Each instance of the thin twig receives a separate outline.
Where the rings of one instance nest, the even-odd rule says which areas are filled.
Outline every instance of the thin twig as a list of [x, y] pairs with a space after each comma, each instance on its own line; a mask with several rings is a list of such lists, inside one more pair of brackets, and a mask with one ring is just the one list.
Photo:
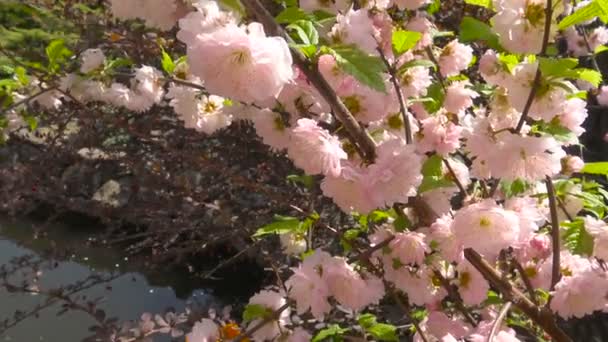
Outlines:
[[381, 58], [386, 66], [388, 71], [390, 75], [391, 81], [395, 89], [400, 107], [400, 111], [402, 119], [404, 123], [405, 135], [405, 139], [407, 144], [412, 144], [413, 140], [412, 131], [410, 122], [409, 118], [409, 114], [403, 96], [397, 75], [394, 65], [391, 65], [380, 47], [376, 48], [379, 53]]
[[493, 323], [490, 333], [487, 338], [486, 342], [493, 342], [494, 338], [494, 337], [499, 330], [500, 325], [501, 326], [502, 322], [506, 316], [512, 305], [512, 303], [510, 302], [506, 302], [502, 307], [498, 315]]
[[464, 256], [482, 275], [488, 282], [502, 294], [505, 301], [510, 301], [548, 334], [552, 338], [554, 342], [572, 342], [572, 339], [557, 325], [554, 314], [546, 307], [541, 308], [536, 305], [519, 290], [508, 281], [501, 278], [501, 274], [496, 270], [478, 253], [470, 248], [464, 249]]
[[283, 311], [290, 307], [288, 302], [276, 310], [270, 315], [269, 315], [263, 319], [258, 323], [238, 336], [237, 338], [232, 341], [236, 342], [241, 342], [245, 339], [250, 337], [257, 331], [267, 324], [277, 319]]
[[[430, 46], [426, 46], [425, 50], [430, 60], [439, 68], [439, 64]], [[446, 83], [445, 79], [441, 73], [441, 72], [438, 68], [435, 73], [437, 77], [444, 92], [446, 91]]]
[[516, 258], [512, 257], [511, 260], [512, 265], [513, 265], [519, 274], [527, 290], [531, 300], [535, 305], [539, 305], [534, 288], [529, 278], [521, 264]]
[[48, 92], [59, 89], [57, 88], [59, 87], [55, 86], [54, 87], [44, 88], [30, 96], [12, 104], [5, 109], [0, 112], [0, 115], [3, 115], [9, 111], [19, 106], [29, 102], [33, 100], [37, 97]]
[[[329, 84], [319, 71], [302, 53], [298, 48], [290, 45], [290, 51], [295, 64], [304, 74], [309, 82], [318, 90], [320, 94], [329, 105], [338, 119], [343, 125], [353, 145], [358, 146], [363, 153], [362, 157], [368, 162], [373, 162], [376, 156], [375, 143], [364, 127], [360, 125]], [[291, 39], [273, 17], [258, 0], [243, 0], [242, 2], [246, 9], [258, 19], [263, 25], [266, 31], [271, 35], [283, 37], [289, 43]]]
[[443, 161], [451, 175], [454, 180], [455, 183], [459, 189], [461, 193], [465, 196], [469, 195], [468, 194], [466, 189], [460, 181], [455, 172], [451, 166], [447, 158], [444, 158]]
[[443, 276], [439, 270], [434, 269], [433, 272], [434, 276], [439, 280], [442, 286], [447, 292], [449, 297], [455, 304], [457, 309], [462, 313], [464, 317], [472, 326], [476, 327], [478, 324], [464, 304], [460, 295], [456, 290], [452, 284]]
[[[542, 75], [540, 67], [540, 61], [539, 61], [529, 95], [524, 106], [520, 119], [515, 129], [516, 134], [520, 132], [527, 118], [541, 81], [541, 77]], [[541, 49], [540, 56], [545, 56], [548, 46], [550, 35], [553, 8], [552, 7], [552, 0], [547, 0], [545, 10], [545, 22], [543, 38]]]
[[389, 245], [390, 242], [394, 239], [394, 235], [392, 235], [387, 238], [379, 243], [367, 249], [363, 252], [348, 259], [349, 264], [358, 260], [368, 260], [374, 252], [379, 250]]
[[551, 282], [550, 291], [553, 291], [556, 284], [561, 278], [560, 267], [560, 237], [558, 217], [557, 211], [556, 196], [554, 186], [551, 179], [548, 175], [545, 181], [547, 189], [549, 200], [550, 211], [551, 217], [551, 224], [552, 228], [551, 230], [553, 259]]
[[557, 203], [560, 208], [564, 213], [568, 219], [568, 220], [572, 222], [574, 220], [572, 216], [567, 210], [564, 203], [560, 197], [558, 196], [556, 196]]

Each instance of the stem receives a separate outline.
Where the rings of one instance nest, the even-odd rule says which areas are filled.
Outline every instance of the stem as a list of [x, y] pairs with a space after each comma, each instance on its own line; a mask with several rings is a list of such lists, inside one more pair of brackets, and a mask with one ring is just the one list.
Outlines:
[[434, 269], [433, 272], [434, 276], [439, 279], [442, 286], [447, 292], [449, 297], [455, 304], [457, 309], [462, 313], [465, 318], [472, 326], [476, 327], [478, 324], [464, 304], [460, 295], [444, 276], [438, 270]]
[[556, 322], [553, 313], [546, 308], [541, 308], [536, 305], [519, 290], [508, 281], [502, 278], [499, 272], [492, 267], [482, 256], [471, 248], [464, 249], [465, 258], [480, 272], [489, 283], [501, 293], [506, 301], [510, 301], [548, 334], [554, 342], [573, 342], [571, 338], [563, 332]]
[[486, 342], [493, 342], [494, 338], [494, 337], [498, 331], [500, 326], [502, 322], [506, 316], [512, 305], [512, 303], [510, 302], [506, 302], [502, 307], [492, 326], [490, 333], [487, 338]]
[[348, 259], [349, 264], [358, 260], [368, 260], [374, 252], [379, 250], [389, 245], [390, 242], [394, 239], [394, 235], [392, 235], [387, 238], [379, 243], [359, 254]]
[[[527, 118], [528, 114], [541, 81], [540, 61], [539, 60], [536, 72], [530, 92], [527, 99], [519, 121], [515, 129], [516, 134], [520, 132]], [[539, 56], [545, 56], [548, 45], [553, 11], [552, 6], [552, 0], [547, 0], [545, 11], [545, 22], [543, 39], [541, 49]]]
[[551, 283], [550, 290], [553, 291], [556, 283], [560, 280], [561, 276], [560, 269], [560, 236], [557, 209], [555, 190], [551, 179], [548, 175], [545, 180], [549, 199], [550, 211], [551, 217], [551, 221], [552, 231], [551, 229], [552, 245], [553, 259], [552, 270]]
[[409, 119], [409, 115], [406, 106], [396, 74], [396, 71], [394, 65], [391, 65], [384, 54], [380, 47], [376, 48], [379, 53], [381, 58], [385, 64], [389, 73], [391, 77], [391, 81], [395, 89], [400, 107], [400, 113], [402, 117], [404, 124], [406, 143], [410, 145], [413, 141], [412, 131]]
[[468, 195], [467, 191], [463, 185], [458, 178], [455, 172], [451, 166], [448, 160], [449, 159], [444, 158], [443, 161], [451, 175], [454, 179], [454, 181], [462, 194], [466, 196]]
[[529, 294], [531, 300], [535, 305], [539, 304], [537, 300], [534, 288], [527, 274], [526, 274], [524, 269], [517, 259], [513, 257], [511, 260], [512, 264], [520, 275], [521, 278]]
[[[316, 88], [324, 99], [329, 104], [336, 116], [341, 122], [347, 132], [352, 143], [360, 148], [363, 154], [363, 158], [368, 162], [373, 162], [376, 156], [375, 143], [366, 130], [357, 121], [313, 63], [310, 62], [296, 47], [290, 46], [290, 51], [294, 62], [305, 75], [310, 83]], [[263, 25], [265, 29], [269, 34], [282, 37], [288, 42], [292, 41], [280, 25], [276, 22], [272, 16], [258, 0], [243, 0], [242, 2], [246, 9], [256, 17]]]
[[[430, 46], [426, 46], [425, 50], [430, 60], [439, 68], [439, 64]], [[435, 73], [437, 77], [444, 92], [446, 91], [446, 82], [440, 70], [437, 69]]]
[[29, 102], [41, 95], [54, 90], [56, 90], [59, 88], [56, 86], [53, 87], [45, 88], [22, 100], [14, 103], [5, 109], [0, 112], [0, 116], [5, 114], [9, 111], [21, 105]]

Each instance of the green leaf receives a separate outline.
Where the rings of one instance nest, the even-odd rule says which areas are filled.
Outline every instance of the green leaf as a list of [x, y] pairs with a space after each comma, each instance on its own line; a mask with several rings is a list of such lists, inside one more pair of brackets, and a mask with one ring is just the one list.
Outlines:
[[596, 48], [595, 47], [594, 54], [596, 54], [596, 55], [608, 50], [608, 46], [604, 45], [601, 45]]
[[422, 34], [414, 31], [397, 30], [392, 33], [392, 48], [395, 55], [399, 56], [404, 53], [416, 46], [417, 42], [422, 38]]
[[561, 126], [559, 119], [555, 119], [548, 123], [541, 121], [533, 125], [531, 131], [533, 133], [538, 133], [552, 136], [557, 140], [561, 142], [573, 141], [577, 139], [577, 137], [572, 131], [565, 127]]
[[330, 48], [325, 47], [325, 49], [334, 56], [340, 69], [356, 78], [360, 82], [375, 90], [386, 93], [386, 89], [383, 74], [386, 70], [386, 66], [380, 58], [376, 56], [371, 56], [364, 52], [354, 45], [337, 45]]
[[467, 4], [479, 6], [484, 7], [490, 9], [492, 9], [492, 0], [465, 0], [466, 5]]
[[422, 171], [423, 179], [421, 184], [418, 190], [420, 194], [421, 193], [438, 188], [452, 186], [455, 184], [443, 175], [443, 162], [442, 158], [438, 155], [434, 154], [428, 158], [425, 162], [422, 167]]
[[394, 227], [397, 232], [402, 232], [412, 226], [412, 224], [409, 220], [409, 218], [405, 215], [398, 215], [393, 224]]
[[460, 31], [459, 38], [462, 42], [466, 42], [483, 41], [491, 48], [499, 51], [503, 50], [499, 42], [498, 36], [492, 29], [489, 25], [476, 19], [471, 17], [465, 16], [462, 20], [460, 26]]
[[578, 59], [574, 58], [544, 58], [542, 57], [539, 59], [541, 71], [544, 76], [559, 76], [566, 70], [575, 68], [578, 64]]
[[433, 101], [424, 101], [423, 104], [427, 112], [431, 113], [435, 113], [442, 107], [445, 96], [445, 92], [444, 92], [443, 88], [439, 82], [436, 82], [430, 85], [427, 89], [427, 97]]
[[367, 332], [371, 334], [376, 340], [383, 341], [398, 341], [397, 328], [393, 325], [382, 323], [378, 323], [367, 329]]
[[575, 77], [571, 77], [578, 79], [586, 81], [590, 83], [595, 87], [598, 87], [600, 83], [601, 83], [603, 78], [601, 73], [597, 71], [592, 69], [582, 68], [578, 68], [574, 70], [573, 70]]
[[260, 227], [252, 237], [255, 238], [271, 234], [283, 234], [296, 231], [300, 228], [301, 224], [300, 220], [294, 217], [289, 217], [285, 216], [275, 215], [274, 222], [264, 226]]
[[375, 210], [368, 214], [368, 220], [375, 223], [379, 223], [383, 221], [387, 220], [392, 217], [391, 216], [387, 211]]
[[427, 8], [427, 13], [431, 15], [435, 13], [440, 9], [441, 5], [441, 1], [439, 0], [433, 0], [433, 1]]
[[26, 73], [26, 69], [20, 66], [16, 66], [18, 67], [15, 67], [14, 72], [15, 77], [21, 84], [25, 86], [29, 84], [29, 78]]
[[305, 45], [314, 45], [318, 44], [319, 40], [319, 35], [317, 30], [314, 26], [312, 22], [308, 20], [299, 20], [287, 26], [287, 29], [295, 32], [301, 43]]
[[248, 322], [259, 318], [263, 319], [273, 314], [272, 310], [262, 305], [256, 304], [247, 304], [243, 313], [243, 321]]
[[126, 58], [119, 58], [115, 59], [106, 61], [106, 63], [104, 67], [104, 72], [110, 71], [116, 69], [123, 67], [128, 67], [132, 65], [132, 61]]
[[50, 42], [45, 51], [47, 56], [48, 62], [48, 70], [53, 73], [57, 71], [59, 67], [59, 65], [72, 55], [72, 52], [66, 47], [65, 47], [63, 39], [57, 39]]
[[35, 116], [31, 115], [24, 115], [23, 118], [28, 125], [29, 130], [31, 131], [35, 131], [38, 126], [38, 120]]
[[405, 63], [401, 66], [399, 68], [397, 72], [398, 75], [400, 76], [410, 68], [419, 66], [432, 68], [436, 70], [436, 66], [432, 61], [424, 59], [415, 59]]
[[333, 324], [326, 328], [318, 332], [313, 338], [310, 342], [319, 342], [328, 340], [333, 341], [340, 341], [342, 335], [346, 332], [350, 330], [349, 328], [342, 328], [338, 325]]
[[574, 254], [589, 256], [593, 255], [593, 237], [589, 234], [585, 228], [583, 219], [577, 219], [573, 222], [563, 222], [561, 225], [566, 228], [566, 229], [562, 236], [565, 246]]
[[595, 162], [591, 163], [586, 163], [581, 171], [581, 173], [592, 174], [599, 174], [608, 175], [608, 162]]
[[377, 319], [375, 315], [368, 313], [364, 314], [362, 314], [358, 316], [357, 320], [360, 326], [366, 329], [372, 326], [377, 323]]
[[288, 7], [277, 15], [275, 19], [280, 24], [290, 24], [300, 20], [310, 20], [315, 17], [305, 12], [299, 7]]
[[314, 179], [312, 176], [308, 175], [297, 175], [293, 174], [295, 175], [289, 175], [285, 178], [290, 181], [304, 185], [307, 189], [312, 189], [314, 186]]
[[240, 1], [241, 0], [219, 0], [220, 4], [227, 8], [236, 12], [242, 17], [244, 17], [246, 13], [245, 9], [243, 5]]
[[594, 1], [589, 4], [585, 6], [580, 8], [573, 13], [567, 16], [559, 22], [558, 27], [561, 31], [569, 27], [577, 24], [594, 18], [599, 16], [606, 15], [601, 5], [598, 1]]
[[500, 185], [501, 189], [507, 198], [511, 198], [523, 194], [527, 190], [531, 188], [531, 184], [522, 179], [519, 178], [513, 181], [501, 180]]
[[176, 65], [170, 55], [161, 47], [161, 51], [162, 55], [161, 64], [163, 69], [167, 74], [172, 75]]

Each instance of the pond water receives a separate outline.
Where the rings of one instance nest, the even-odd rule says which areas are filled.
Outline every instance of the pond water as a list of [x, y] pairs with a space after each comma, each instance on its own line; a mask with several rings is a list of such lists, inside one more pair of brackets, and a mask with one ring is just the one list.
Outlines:
[[[59, 244], [63, 248], [69, 248], [76, 252], [66, 260], [58, 260], [58, 268], [43, 271], [39, 284], [40, 288], [47, 289], [69, 284], [82, 280], [93, 274], [109, 275], [113, 271], [119, 271], [121, 275], [112, 281], [95, 286], [82, 292], [88, 298], [105, 297], [99, 307], [106, 312], [107, 317], [116, 317], [120, 320], [137, 320], [143, 312], [160, 313], [171, 307], [180, 312], [184, 309], [187, 303], [195, 301], [204, 306], [222, 307], [222, 301], [204, 289], [193, 289], [184, 287], [188, 280], [178, 274], [163, 274], [151, 276], [134, 269], [134, 263], [130, 262], [116, 250], [86, 246], [87, 233], [80, 233], [66, 227], [56, 226], [44, 229], [50, 233], [43, 238], [35, 238], [34, 223], [27, 221], [10, 221], [0, 219], [0, 265], [8, 263], [12, 258], [30, 254], [41, 255], [53, 244]], [[93, 319], [82, 313], [72, 312], [57, 317], [60, 306], [56, 305], [42, 311], [37, 319], [31, 318], [24, 321], [0, 335], [0, 341], [33, 342], [37, 341], [64, 342], [77, 342], [91, 334], [87, 329], [94, 323]], [[0, 288], [0, 321], [13, 317], [15, 310], [29, 311], [45, 301], [44, 296], [10, 293]], [[158, 337], [153, 341], [169, 341], [168, 337]]]

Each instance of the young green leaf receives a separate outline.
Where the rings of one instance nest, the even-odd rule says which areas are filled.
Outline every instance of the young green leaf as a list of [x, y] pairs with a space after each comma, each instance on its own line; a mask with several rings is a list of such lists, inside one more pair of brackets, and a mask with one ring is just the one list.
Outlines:
[[590, 163], [586, 163], [581, 171], [581, 173], [592, 174], [599, 174], [608, 175], [608, 162], [594, 162]]
[[310, 342], [314, 342], [331, 341], [337, 341], [341, 340], [341, 336], [346, 332], [350, 330], [349, 328], [342, 328], [338, 325], [333, 324], [322, 330], [317, 333]]
[[248, 322], [259, 318], [263, 319], [267, 317], [272, 314], [272, 310], [262, 305], [256, 304], [249, 304], [245, 306], [245, 309], [243, 313], [243, 321]]
[[375, 90], [386, 93], [386, 89], [383, 74], [386, 70], [385, 65], [379, 57], [369, 55], [354, 45], [337, 45], [329, 48], [324, 46], [324, 50], [329, 52], [334, 56], [339, 67], [345, 72], [353, 76], [360, 82]]
[[392, 39], [392, 48], [395, 55], [398, 56], [406, 52], [414, 47], [422, 37], [422, 34], [414, 31], [397, 30], [393, 32]]
[[490, 9], [492, 9], [492, 0], [465, 0], [466, 5], [467, 4], [479, 6], [484, 7]]
[[460, 30], [459, 39], [463, 42], [469, 42], [482, 41], [486, 43], [489, 47], [498, 51], [503, 50], [499, 42], [499, 38], [489, 25], [474, 18], [466, 16], [462, 20], [460, 26]]
[[175, 69], [175, 64], [173, 60], [169, 54], [161, 47], [161, 51], [162, 55], [161, 64], [163, 69], [167, 74], [171, 75]]
[[295, 32], [301, 43], [305, 45], [314, 45], [318, 44], [319, 40], [319, 35], [317, 30], [313, 24], [310, 20], [299, 20], [287, 26], [288, 30]]
[[397, 328], [393, 325], [382, 323], [378, 323], [365, 330], [369, 333], [378, 341], [398, 341]]
[[438, 188], [443, 187], [453, 186], [455, 184], [445, 177], [443, 173], [443, 161], [440, 156], [435, 154], [429, 157], [425, 162], [422, 167], [422, 171], [423, 179], [418, 191], [421, 193]]
[[585, 6], [580, 8], [573, 13], [567, 16], [559, 22], [558, 27], [561, 31], [569, 27], [577, 24], [591, 19], [600, 16], [605, 15], [604, 11], [601, 5], [598, 1], [593, 1]]
[[300, 20], [310, 20], [315, 17], [305, 12], [299, 7], [288, 7], [277, 15], [275, 19], [278, 23], [283, 24], [290, 24]]
[[48, 62], [48, 70], [52, 73], [56, 72], [59, 68], [59, 64], [63, 63], [66, 59], [72, 55], [72, 52], [64, 45], [64, 41], [62, 39], [58, 39], [50, 42], [45, 51], [47, 56]]
[[563, 222], [561, 225], [566, 228], [565, 232], [563, 234], [563, 240], [565, 245], [573, 254], [582, 255], [589, 257], [593, 254], [593, 245], [594, 241], [592, 236], [587, 232], [584, 225], [584, 221], [580, 219], [577, 219], [573, 222]]
[[260, 227], [252, 237], [255, 238], [271, 234], [283, 234], [297, 231], [301, 225], [301, 221], [294, 217], [289, 217], [285, 216], [275, 215], [274, 222], [264, 226]]

